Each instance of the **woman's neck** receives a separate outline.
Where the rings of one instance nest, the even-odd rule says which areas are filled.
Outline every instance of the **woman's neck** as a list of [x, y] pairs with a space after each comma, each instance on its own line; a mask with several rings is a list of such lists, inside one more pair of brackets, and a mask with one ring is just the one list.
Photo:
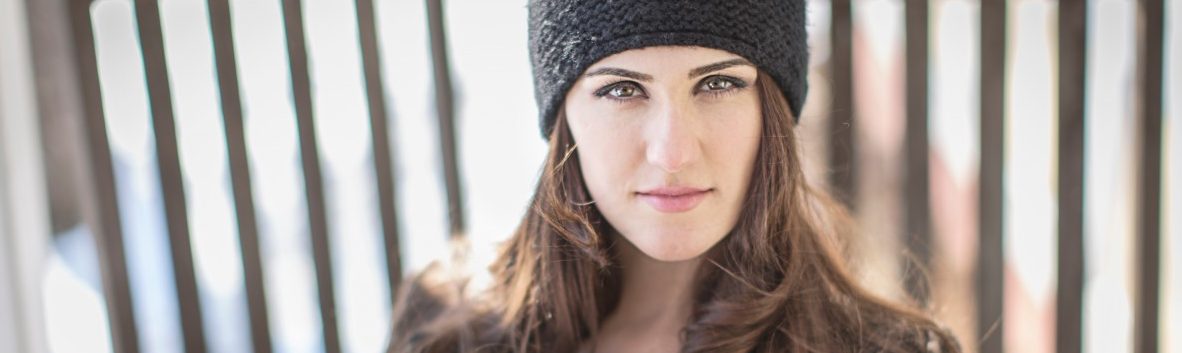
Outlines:
[[693, 293], [692, 289], [696, 271], [700, 260], [696, 258], [690, 260], [675, 262], [665, 262], [654, 259], [643, 253], [628, 241], [622, 240], [617, 243], [619, 260], [623, 271], [622, 287], [617, 307], [612, 316], [653, 322], [651, 323], [676, 322], [683, 326], [692, 308]]
[[[693, 285], [700, 259], [672, 262], [659, 261], [646, 255], [625, 239], [618, 239], [617, 244], [617, 255], [623, 270], [621, 291], [618, 304], [600, 328], [599, 351], [613, 351], [609, 347], [632, 347], [625, 351], [674, 352], [680, 348], [680, 333], [692, 315]], [[644, 347], [651, 349], [637, 349]]]

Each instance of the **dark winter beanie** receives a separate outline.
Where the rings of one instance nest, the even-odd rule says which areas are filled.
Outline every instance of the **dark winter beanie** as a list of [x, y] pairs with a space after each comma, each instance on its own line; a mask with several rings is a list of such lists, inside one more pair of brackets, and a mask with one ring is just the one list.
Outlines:
[[770, 75], [781, 88], [797, 121], [807, 93], [808, 51], [806, 25], [805, 0], [529, 0], [529, 45], [543, 137], [548, 138], [566, 93], [588, 67], [603, 58], [627, 50], [653, 46], [698, 46], [723, 50], [742, 56]]

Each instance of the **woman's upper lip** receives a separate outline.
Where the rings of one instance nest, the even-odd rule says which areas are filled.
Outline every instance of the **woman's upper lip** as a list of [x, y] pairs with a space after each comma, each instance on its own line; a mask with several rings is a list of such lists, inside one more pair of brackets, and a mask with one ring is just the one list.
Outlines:
[[707, 188], [702, 188], [678, 186], [670, 186], [668, 187], [661, 187], [644, 190], [638, 192], [639, 194], [648, 195], [672, 197], [699, 193], [711, 190]]

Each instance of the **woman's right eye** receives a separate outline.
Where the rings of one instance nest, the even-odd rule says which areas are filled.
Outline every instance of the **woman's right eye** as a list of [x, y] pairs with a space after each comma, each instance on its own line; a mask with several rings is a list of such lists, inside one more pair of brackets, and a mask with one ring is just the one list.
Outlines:
[[622, 100], [632, 99], [639, 96], [643, 96], [643, 91], [638, 85], [632, 82], [626, 81], [624, 82], [620, 82], [603, 87], [595, 92], [595, 96], [602, 98], [606, 96], [611, 99]]

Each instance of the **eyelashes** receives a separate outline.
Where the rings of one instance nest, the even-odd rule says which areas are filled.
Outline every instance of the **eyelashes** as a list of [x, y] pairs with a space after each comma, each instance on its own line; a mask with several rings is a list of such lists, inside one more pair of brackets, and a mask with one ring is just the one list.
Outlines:
[[[704, 94], [712, 98], [715, 98], [739, 92], [749, 86], [747, 82], [741, 79], [730, 76], [722, 75], [714, 75], [702, 79], [697, 85], [694, 90], [694, 95]], [[624, 81], [618, 81], [607, 85], [594, 91], [593, 95], [598, 98], [604, 98], [622, 103], [637, 99], [649, 98], [642, 85], [634, 81], [626, 80]]]
[[595, 91], [594, 95], [599, 98], [607, 98], [615, 100], [629, 100], [638, 97], [647, 97], [647, 95], [637, 82], [631, 81], [619, 81], [601, 88]]
[[699, 86], [698, 90], [713, 94], [720, 94], [737, 91], [747, 87], [748, 85], [746, 82], [740, 79], [728, 76], [716, 75], [703, 79]]

